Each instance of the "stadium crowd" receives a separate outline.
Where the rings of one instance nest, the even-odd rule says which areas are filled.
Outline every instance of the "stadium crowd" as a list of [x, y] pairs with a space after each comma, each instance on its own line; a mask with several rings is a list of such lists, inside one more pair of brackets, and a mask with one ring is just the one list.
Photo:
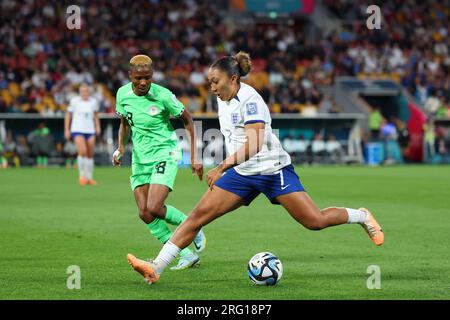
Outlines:
[[79, 5], [83, 6], [81, 30], [68, 30], [63, 17], [67, 6], [57, 1], [36, 1], [16, 2], [2, 1], [0, 39], [0, 112], [22, 112], [50, 114], [64, 112], [68, 101], [82, 82], [93, 84], [103, 112], [114, 112], [114, 96], [118, 87], [127, 82], [128, 57], [140, 52], [147, 52], [153, 57], [155, 66], [154, 81], [167, 86], [194, 112], [215, 112], [214, 101], [208, 93], [205, 72], [208, 65], [219, 56], [241, 50], [251, 51], [254, 64], [254, 73], [248, 80], [260, 90], [263, 96], [270, 104], [273, 112], [300, 112], [304, 106], [308, 110], [317, 107], [322, 97], [317, 86], [332, 82], [332, 68], [323, 68], [319, 47], [307, 47], [299, 26], [257, 24], [251, 29], [235, 26], [220, 15], [221, 11], [210, 1], [154, 1], [129, 3], [125, 1], [80, 1]]
[[100, 112], [111, 113], [115, 112], [115, 93], [120, 86], [128, 81], [128, 58], [140, 52], [147, 52], [154, 60], [154, 81], [170, 88], [192, 113], [216, 112], [215, 98], [208, 93], [206, 74], [207, 68], [212, 61], [221, 56], [243, 50], [252, 53], [253, 71], [246, 81], [258, 89], [273, 113], [297, 113], [312, 115], [322, 112], [338, 113], [339, 108], [328, 100], [319, 90], [321, 86], [331, 85], [336, 76], [351, 75], [361, 77], [389, 77], [401, 84], [423, 105], [428, 114], [437, 117], [450, 117], [450, 6], [448, 0], [442, 2], [413, 0], [370, 1], [380, 6], [383, 18], [381, 30], [370, 30], [366, 27], [367, 3], [362, 1], [324, 0], [329, 11], [342, 22], [342, 30], [325, 35], [312, 43], [305, 38], [305, 18], [291, 23], [260, 23], [240, 25], [227, 17], [227, 1], [193, 0], [130, 2], [123, 0], [81, 0], [77, 3], [81, 8], [81, 29], [68, 30], [66, 23], [68, 2], [30, 0], [21, 2], [13, 1], [1, 1], [0, 17], [0, 112], [54, 114], [63, 114], [71, 97], [77, 93], [78, 86], [84, 82], [93, 86], [93, 94], [100, 103]]
[[335, 72], [357, 76], [361, 78], [374, 76], [394, 79], [409, 91], [421, 105], [425, 106], [426, 113], [440, 117], [450, 117], [450, 23], [450, 1], [444, 1], [399, 0], [387, 1], [371, 1], [370, 4], [377, 4], [381, 10], [382, 21], [380, 30], [371, 30], [366, 27], [368, 1], [361, 1], [325, 0], [326, 5], [331, 12], [344, 22], [344, 30], [331, 35], [325, 40], [326, 46], [333, 49], [329, 51], [334, 57]]
[[225, 18], [226, 8], [209, 1], [153, 1], [128, 3], [124, 0], [108, 1], [80, 1], [79, 5], [83, 8], [81, 30], [68, 30], [64, 16], [67, 5], [58, 1], [36, 1], [2, 1], [0, 33], [0, 112], [24, 112], [49, 114], [65, 111], [66, 105], [80, 83], [85, 82], [95, 85], [95, 94], [101, 102], [101, 112], [114, 112], [114, 96], [117, 88], [127, 81], [127, 58], [139, 52], [148, 52], [155, 61], [154, 81], [169, 86], [193, 112], [215, 112], [214, 100], [208, 95], [205, 70], [211, 61], [222, 55], [245, 49], [253, 55], [254, 71], [247, 81], [258, 88], [274, 112], [297, 112], [315, 113], [323, 97], [319, 90], [320, 85], [332, 84], [334, 76], [345, 75], [367, 76], [376, 75], [394, 78], [405, 87], [432, 112], [447, 116], [450, 97], [449, 5], [432, 1], [392, 1], [380, 4], [383, 18], [383, 29], [370, 31], [365, 25], [367, 4], [363, 1], [325, 1], [329, 10], [344, 22], [344, 29], [324, 37], [313, 44], [308, 44], [303, 30], [304, 22], [289, 24], [260, 24], [240, 26]]

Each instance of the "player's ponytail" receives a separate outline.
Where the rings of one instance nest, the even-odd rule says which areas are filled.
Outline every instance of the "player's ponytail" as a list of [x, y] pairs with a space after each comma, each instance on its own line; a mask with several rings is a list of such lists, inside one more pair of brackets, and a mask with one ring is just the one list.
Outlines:
[[246, 76], [250, 71], [252, 67], [250, 56], [249, 54], [241, 51], [234, 56], [238, 64], [239, 72], [241, 77]]

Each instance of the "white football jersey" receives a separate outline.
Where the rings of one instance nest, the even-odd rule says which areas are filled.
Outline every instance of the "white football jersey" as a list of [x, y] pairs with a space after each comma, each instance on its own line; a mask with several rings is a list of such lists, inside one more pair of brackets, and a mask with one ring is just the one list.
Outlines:
[[260, 122], [265, 122], [265, 133], [264, 142], [261, 150], [255, 155], [245, 162], [233, 168], [241, 175], [272, 174], [291, 163], [291, 159], [289, 155], [283, 148], [277, 136], [272, 132], [270, 112], [267, 105], [259, 94], [253, 87], [241, 82], [239, 91], [233, 99], [229, 101], [223, 101], [217, 97], [218, 105], [218, 112], [221, 132], [224, 136], [225, 140], [227, 155], [235, 153], [246, 141], [246, 136], [244, 126], [251, 123]]
[[72, 113], [71, 132], [75, 132], [91, 134], [95, 133], [94, 112], [98, 112], [99, 108], [97, 100], [93, 97], [89, 97], [88, 100], [83, 100], [80, 96], [76, 96], [71, 99], [68, 109], [67, 108], [68, 112]]

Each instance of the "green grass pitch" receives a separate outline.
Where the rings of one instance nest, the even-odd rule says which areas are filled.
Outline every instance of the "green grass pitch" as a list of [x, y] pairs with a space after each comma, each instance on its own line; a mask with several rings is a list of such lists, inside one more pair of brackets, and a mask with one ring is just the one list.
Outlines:
[[[252, 205], [223, 216], [206, 227], [207, 247], [201, 258], [201, 267], [184, 271], [166, 271], [157, 285], [149, 286], [131, 269], [126, 260], [126, 254], [130, 252], [142, 258], [155, 257], [161, 246], [139, 219], [135, 202], [129, 187], [129, 168], [97, 168], [95, 173], [99, 186], [81, 186], [77, 185], [77, 171], [62, 169], [11, 169], [0, 171], [0, 299], [197, 299], [253, 299], [257, 300], [296, 299], [450, 299], [450, 166], [355, 167], [297, 167], [296, 172], [318, 207], [343, 206], [355, 208], [366, 206], [374, 213], [385, 231], [385, 245], [376, 248], [359, 225], [345, 225], [312, 232], [298, 224], [279, 206], [272, 206], [264, 196], [257, 198]], [[247, 262], [255, 253], [268, 250], [279, 256], [284, 266], [284, 276], [276, 287], [253, 286], [246, 274]], [[207, 187], [183, 168], [179, 173], [174, 190], [167, 202], [186, 212], [192, 209]], [[79, 266], [81, 273], [81, 289], [69, 290], [67, 268], [73, 265]], [[367, 283], [372, 274], [367, 272], [372, 265], [379, 266], [381, 289], [368, 289]]]

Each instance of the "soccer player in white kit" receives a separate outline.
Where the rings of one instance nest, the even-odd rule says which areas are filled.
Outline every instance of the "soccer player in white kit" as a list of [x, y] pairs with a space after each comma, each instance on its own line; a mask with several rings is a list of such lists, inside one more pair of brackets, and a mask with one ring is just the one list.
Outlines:
[[270, 112], [266, 104], [254, 88], [240, 81], [241, 77], [247, 75], [251, 68], [250, 56], [246, 53], [240, 52], [236, 55], [223, 57], [212, 64], [208, 72], [208, 77], [212, 91], [218, 98], [220, 128], [225, 138], [228, 157], [219, 165], [208, 172], [206, 178], [209, 188], [185, 221], [179, 226], [164, 246], [154, 261], [144, 261], [128, 253], [127, 258], [132, 267], [143, 276], [148, 284], [156, 282], [168, 264], [179, 254], [180, 250], [189, 245], [201, 228], [217, 218], [244, 205], [248, 205], [262, 192], [274, 204], [281, 204], [295, 220], [310, 230], [319, 230], [332, 226], [349, 223], [359, 223], [365, 230], [373, 242], [379, 246], [385, 241], [383, 231], [371, 213], [365, 208], [356, 209], [332, 207], [320, 210], [305, 191], [291, 163], [290, 156], [282, 147], [276, 136], [272, 133]]
[[76, 145], [78, 154], [77, 161], [79, 172], [79, 183], [82, 185], [94, 185], [98, 183], [93, 179], [94, 163], [95, 140], [101, 133], [101, 128], [98, 113], [99, 108], [98, 101], [94, 98], [90, 96], [90, 87], [86, 84], [81, 84], [79, 90], [79, 95], [72, 98], [69, 105], [65, 118], [65, 138], [68, 140], [72, 139]]

